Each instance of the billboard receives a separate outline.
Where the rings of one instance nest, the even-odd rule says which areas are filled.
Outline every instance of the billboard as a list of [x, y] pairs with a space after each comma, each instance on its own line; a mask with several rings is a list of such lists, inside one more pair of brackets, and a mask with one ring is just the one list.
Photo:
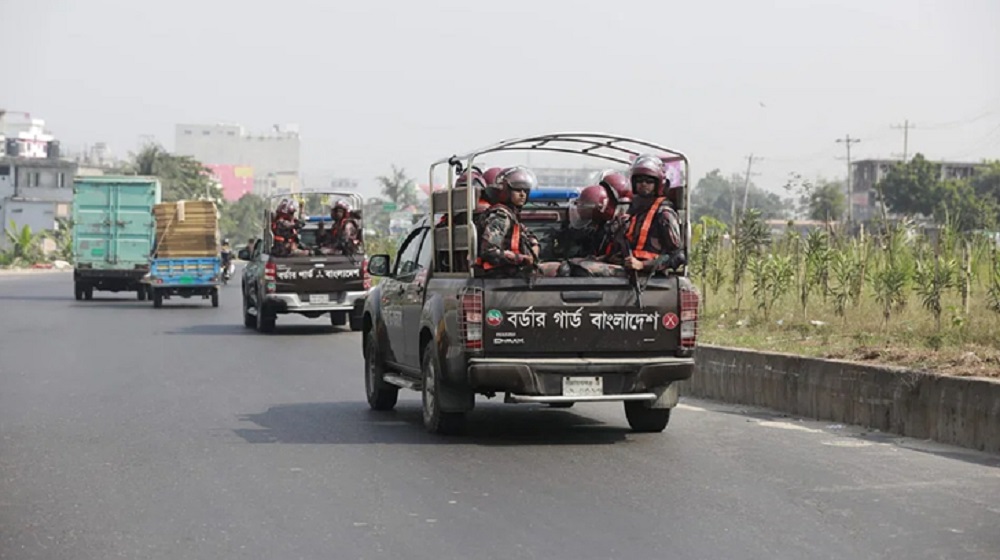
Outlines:
[[240, 199], [244, 194], [253, 193], [253, 188], [254, 180], [252, 167], [241, 165], [227, 165], [209, 164], [205, 166], [210, 169], [217, 180], [222, 186], [224, 200], [235, 201]]

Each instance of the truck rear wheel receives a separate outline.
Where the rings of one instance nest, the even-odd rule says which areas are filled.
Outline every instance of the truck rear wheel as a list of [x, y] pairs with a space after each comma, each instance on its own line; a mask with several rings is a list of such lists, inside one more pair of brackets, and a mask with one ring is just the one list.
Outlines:
[[667, 408], [658, 409], [650, 408], [648, 402], [636, 401], [625, 401], [624, 405], [626, 417], [631, 428], [637, 432], [662, 432], [666, 427], [670, 418], [671, 409]]
[[331, 325], [336, 327], [343, 326], [347, 321], [347, 313], [342, 311], [334, 311], [330, 313], [330, 319]]
[[251, 329], [256, 327], [256, 318], [249, 313], [249, 304], [245, 292], [242, 297], [243, 314], [244, 326]]
[[84, 288], [84, 299], [89, 301], [93, 299], [94, 288], [92, 286], [88, 286]]
[[153, 288], [152, 294], [153, 304], [154, 308], [161, 308], [163, 303], [163, 295], [161, 291]]
[[136, 294], [138, 302], [139, 301], [145, 301], [146, 299], [147, 293], [146, 288], [145, 286], [141, 286], [137, 289]]
[[383, 378], [384, 368], [378, 354], [378, 350], [375, 333], [369, 333], [365, 351], [365, 382], [367, 399], [371, 409], [379, 411], [388, 411], [393, 409], [397, 403], [399, 388], [385, 382]]
[[78, 282], [74, 282], [74, 292], [75, 298], [78, 302], [84, 298], [84, 287]]
[[270, 333], [274, 331], [276, 324], [276, 317], [273, 315], [266, 314], [265, 309], [262, 302], [258, 302], [257, 308], [256, 325], [257, 331], [261, 333]]
[[212, 307], [217, 308], [219, 307], [219, 292], [218, 288], [214, 288], [211, 294], [211, 299]]
[[463, 431], [465, 426], [465, 412], [442, 412], [440, 405], [441, 381], [438, 357], [435, 343], [431, 339], [425, 348], [423, 355], [422, 412], [424, 427], [430, 432], [435, 434], [450, 435], [457, 434]]

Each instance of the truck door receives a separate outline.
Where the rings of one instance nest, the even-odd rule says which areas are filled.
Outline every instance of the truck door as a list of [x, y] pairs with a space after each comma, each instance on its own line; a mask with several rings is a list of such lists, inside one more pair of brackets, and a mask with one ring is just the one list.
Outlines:
[[113, 263], [126, 266], [147, 265], [151, 251], [152, 239], [155, 234], [155, 221], [148, 209], [155, 203], [156, 185], [138, 185], [123, 184], [113, 187], [110, 220], [112, 224], [113, 240], [111, 251]]
[[429, 234], [430, 228], [422, 228], [423, 234], [419, 236], [420, 246], [415, 265], [408, 265], [406, 278], [400, 278], [404, 282], [402, 300], [403, 324], [406, 341], [404, 364], [413, 367], [420, 367], [420, 359], [419, 336], [420, 322], [429, 270], [432, 265], [432, 241]]
[[392, 275], [384, 280], [384, 286], [381, 291], [381, 297], [382, 321], [385, 326], [391, 354], [394, 361], [408, 365], [406, 341], [410, 336], [406, 333], [403, 311], [407, 297], [408, 284], [412, 281], [415, 275], [421, 243], [425, 232], [425, 228], [417, 228], [412, 231], [400, 248]]

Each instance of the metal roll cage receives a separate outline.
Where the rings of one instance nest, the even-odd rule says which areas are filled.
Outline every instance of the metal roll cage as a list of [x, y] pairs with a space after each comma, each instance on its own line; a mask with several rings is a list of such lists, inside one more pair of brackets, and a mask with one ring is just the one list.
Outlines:
[[[459, 155], [454, 155], [434, 162], [429, 168], [429, 183], [431, 191], [428, 221], [433, 231], [435, 214], [446, 211], [448, 218], [447, 230], [449, 271], [454, 272], [455, 235], [453, 190], [456, 176], [475, 165], [476, 159], [487, 154], [503, 152], [543, 152], [573, 154], [596, 158], [629, 166], [638, 155], [649, 153], [659, 156], [665, 163], [681, 161], [683, 165], [682, 186], [684, 190], [685, 208], [681, 212], [682, 228], [685, 236], [684, 253], [688, 256], [691, 234], [690, 213], [689, 162], [687, 156], [683, 153], [649, 141], [604, 133], [574, 133], [570, 132], [539, 135], [506, 140]], [[435, 208], [434, 184], [435, 170], [442, 165], [448, 165], [446, 188], [447, 208]], [[479, 251], [476, 227], [466, 227], [468, 250], [468, 267], [470, 276]], [[466, 192], [465, 209], [471, 215], [466, 224], [472, 226], [471, 211], [476, 207], [475, 190], [470, 188]], [[432, 236], [435, 269], [437, 269], [439, 248], [437, 244], [436, 236]], [[689, 274], [685, 266], [684, 275]]]

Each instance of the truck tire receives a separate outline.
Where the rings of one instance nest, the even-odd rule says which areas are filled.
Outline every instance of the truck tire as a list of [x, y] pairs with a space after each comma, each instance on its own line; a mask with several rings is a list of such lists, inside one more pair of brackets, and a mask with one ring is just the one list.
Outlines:
[[146, 299], [147, 293], [146, 288], [145, 286], [141, 286], [137, 289], [136, 294], [138, 302], [139, 301], [145, 301]]
[[349, 327], [352, 332], [358, 332], [363, 330], [363, 317], [349, 316]]
[[249, 314], [249, 302], [244, 291], [242, 298], [242, 303], [244, 326], [248, 328], [252, 329], [256, 327], [256, 319], [253, 315]]
[[347, 313], [342, 311], [334, 311], [330, 313], [330, 321], [332, 326], [339, 327], [344, 325], [347, 321]]
[[367, 400], [371, 409], [378, 411], [391, 411], [397, 403], [399, 388], [384, 381], [383, 377], [384, 371], [383, 363], [379, 356], [375, 333], [369, 333], [366, 343], [365, 362], [365, 384]]
[[658, 409], [650, 408], [648, 403], [640, 401], [625, 401], [624, 406], [627, 420], [633, 431], [640, 432], [662, 432], [666, 427], [670, 418], [671, 408], [666, 408]]
[[94, 288], [92, 286], [88, 286], [84, 288], [84, 299], [89, 301], [93, 299]]
[[153, 288], [152, 294], [153, 304], [154, 308], [161, 308], [163, 303], [163, 295], [161, 291]]
[[276, 316], [272, 314], [266, 314], [262, 301], [259, 301], [257, 307], [256, 326], [256, 330], [261, 333], [271, 333], [274, 331], [276, 324]]
[[75, 300], [79, 301], [83, 300], [84, 296], [84, 289], [80, 282], [74, 282], [74, 290]]
[[219, 306], [219, 292], [218, 288], [214, 288], [211, 294], [211, 299], [212, 307], [214, 308], [218, 308]]
[[443, 435], [452, 435], [460, 433], [464, 430], [466, 417], [465, 412], [445, 412], [441, 410], [439, 397], [441, 390], [441, 379], [436, 344], [431, 340], [424, 349], [422, 364], [423, 379], [422, 388], [422, 413], [425, 429], [431, 433]]

